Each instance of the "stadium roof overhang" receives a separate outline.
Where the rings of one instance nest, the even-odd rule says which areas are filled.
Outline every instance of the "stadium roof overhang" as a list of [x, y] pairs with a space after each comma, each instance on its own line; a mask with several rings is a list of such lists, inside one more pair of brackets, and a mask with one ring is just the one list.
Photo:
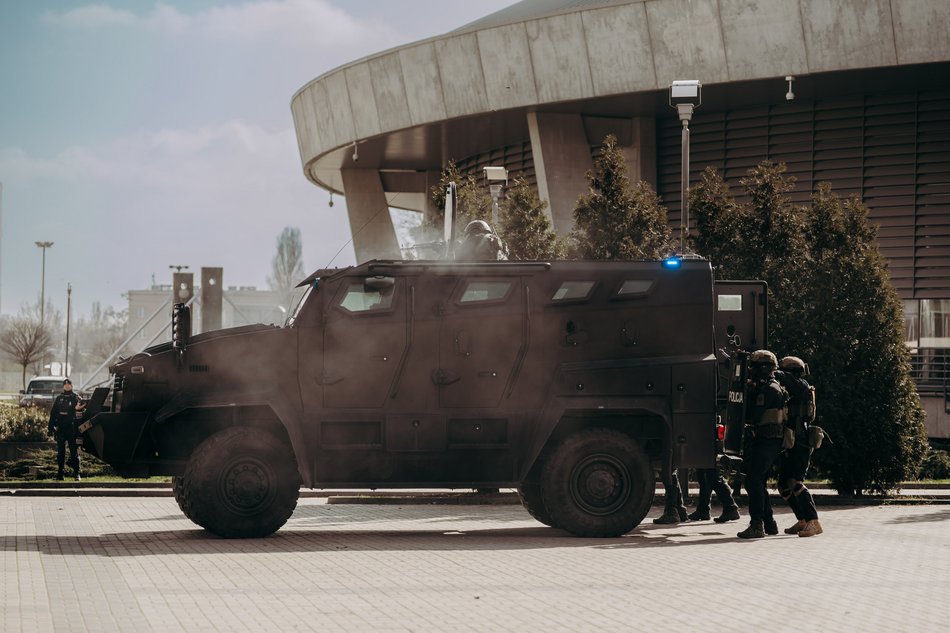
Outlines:
[[950, 18], [950, 3], [933, 3], [923, 7], [901, 3], [884, 12], [889, 3], [840, 0], [833, 20], [803, 1], [763, 0], [752, 16], [737, 3], [700, 0], [685, 5], [675, 0], [650, 2], [566, 2], [540, 17], [526, 5], [550, 6], [526, 0], [494, 19], [478, 21], [458, 31], [375, 55], [327, 73], [304, 86], [291, 101], [305, 177], [327, 190], [342, 193], [342, 169], [377, 169], [392, 206], [422, 210], [427, 172], [438, 171], [447, 159], [459, 159], [529, 139], [527, 112], [566, 112], [593, 118], [675, 117], [667, 102], [667, 87], [672, 79], [700, 79], [703, 83], [703, 111], [726, 111], [784, 102], [787, 90], [786, 75], [793, 75], [796, 100], [826, 99], [866, 92], [921, 90], [947, 76], [950, 42], [943, 31]]

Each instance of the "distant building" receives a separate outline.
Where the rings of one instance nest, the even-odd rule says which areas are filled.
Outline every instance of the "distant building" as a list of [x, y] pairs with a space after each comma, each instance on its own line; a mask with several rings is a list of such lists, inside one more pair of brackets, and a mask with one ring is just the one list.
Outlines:
[[[164, 285], [152, 285], [149, 289], [128, 291], [129, 317], [128, 333], [136, 332], [148, 320], [147, 325], [133, 337], [131, 347], [137, 350], [149, 345], [171, 340], [170, 328], [172, 285]], [[253, 286], [230, 286], [223, 291], [222, 327], [227, 328], [259, 323], [281, 325], [287, 317], [279, 304], [279, 293], [268, 290], [259, 290]], [[200, 333], [201, 303], [196, 299], [193, 305], [192, 333]], [[195, 286], [195, 294], [200, 298], [200, 286]]]

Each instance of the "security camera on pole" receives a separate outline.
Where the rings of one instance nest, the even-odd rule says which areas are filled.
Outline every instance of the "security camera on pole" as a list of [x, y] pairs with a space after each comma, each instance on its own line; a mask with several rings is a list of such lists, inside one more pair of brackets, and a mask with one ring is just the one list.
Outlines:
[[504, 166], [487, 166], [483, 168], [485, 176], [489, 184], [489, 188], [492, 201], [492, 226], [496, 228], [498, 224], [499, 202], [502, 196], [504, 188], [507, 186], [508, 172]]
[[676, 109], [682, 124], [681, 198], [680, 254], [686, 254], [686, 242], [689, 231], [689, 206], [687, 194], [689, 181], [689, 129], [688, 125], [695, 108], [701, 105], [701, 83], [697, 80], [676, 80], [671, 83], [669, 101], [670, 105]]

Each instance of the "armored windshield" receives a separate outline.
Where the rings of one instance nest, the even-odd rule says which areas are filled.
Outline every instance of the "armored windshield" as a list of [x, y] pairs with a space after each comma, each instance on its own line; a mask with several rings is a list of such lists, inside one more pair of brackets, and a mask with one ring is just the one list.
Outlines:
[[298, 288], [295, 292], [295, 294], [299, 294], [299, 299], [296, 303], [293, 309], [289, 314], [284, 326], [289, 327], [293, 326], [293, 325], [311, 293], [316, 289], [318, 282], [316, 279], [314, 282], [303, 288]]

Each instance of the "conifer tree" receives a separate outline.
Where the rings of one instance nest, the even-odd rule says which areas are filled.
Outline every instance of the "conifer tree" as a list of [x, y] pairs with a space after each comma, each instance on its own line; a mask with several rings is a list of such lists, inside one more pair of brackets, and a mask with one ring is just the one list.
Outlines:
[[634, 187], [630, 186], [625, 159], [614, 135], [608, 135], [604, 141], [602, 154], [595, 163], [594, 169], [586, 173], [590, 189], [578, 199], [574, 210], [575, 228], [572, 234], [574, 255], [582, 259], [603, 260], [647, 260], [664, 258], [672, 253], [672, 240], [665, 209], [660, 203], [660, 199], [647, 183], [640, 182]]
[[[799, 329], [803, 352], [810, 355], [817, 388], [822, 393], [821, 406], [822, 423], [834, 442], [817, 454], [818, 464], [830, 474], [838, 492], [858, 495], [867, 490], [885, 492], [901, 481], [915, 476], [927, 448], [924, 414], [910, 371], [910, 355], [905, 343], [902, 303], [890, 282], [885, 260], [877, 248], [876, 227], [868, 220], [868, 209], [856, 197], [843, 202], [825, 182], [813, 196], [806, 231], [811, 260], [802, 295], [809, 297], [809, 314], [803, 316]], [[790, 344], [792, 331], [790, 327], [785, 338]]]
[[904, 344], [901, 305], [889, 278], [866, 207], [855, 198], [843, 203], [826, 182], [820, 185], [809, 208], [793, 206], [786, 195], [793, 183], [784, 173], [784, 166], [763, 162], [740, 181], [750, 201], [746, 204], [737, 204], [719, 174], [708, 168], [689, 194], [699, 233], [693, 242], [697, 252], [714, 262], [717, 278], [762, 279], [769, 283], [769, 346], [778, 356], [797, 355], [809, 362], [819, 398], [820, 425], [827, 429], [834, 443], [825, 444], [815, 455], [815, 462], [842, 494], [860, 494], [868, 490], [885, 491], [916, 472], [926, 446], [921, 405], [910, 375], [908, 352]]
[[506, 191], [506, 197], [499, 206], [499, 226], [496, 231], [508, 246], [509, 259], [538, 261], [543, 260], [562, 259], [566, 254], [565, 244], [554, 231], [545, 211], [548, 205], [538, 195], [523, 176], [515, 178]]
[[439, 183], [431, 189], [431, 196], [437, 211], [440, 233], [445, 201], [445, 193], [449, 183], [455, 182], [457, 189], [457, 205], [455, 216], [456, 226], [464, 228], [468, 223], [474, 220], [484, 220], [490, 222], [492, 209], [492, 201], [486, 186], [480, 186], [476, 177], [470, 174], [462, 175], [454, 161], [450, 161], [441, 174]]

